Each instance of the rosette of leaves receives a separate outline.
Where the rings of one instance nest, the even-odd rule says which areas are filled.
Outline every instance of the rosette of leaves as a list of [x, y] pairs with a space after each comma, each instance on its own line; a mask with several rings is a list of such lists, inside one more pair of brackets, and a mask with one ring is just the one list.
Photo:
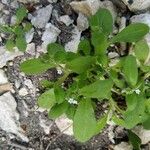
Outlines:
[[[59, 68], [63, 71], [62, 76], [53, 82], [47, 81], [43, 81], [43, 85], [46, 87], [46, 91], [39, 97], [38, 102], [39, 106], [49, 110], [49, 117], [54, 119], [65, 113], [69, 119], [73, 119], [73, 129], [75, 138], [83, 143], [88, 140], [93, 136], [101, 132], [106, 125], [108, 118], [117, 124], [126, 128], [127, 129], [131, 129], [140, 123], [146, 129], [150, 129], [150, 97], [149, 93], [150, 89], [149, 77], [150, 73], [150, 67], [146, 62], [146, 60], [150, 51], [146, 41], [143, 40], [144, 36], [149, 32], [149, 28], [146, 24], [138, 23], [132, 24], [128, 26], [119, 33], [111, 38], [113, 27], [113, 20], [109, 11], [105, 9], [100, 9], [95, 15], [90, 17], [89, 20], [91, 31], [91, 38], [82, 40], [79, 45], [77, 53], [67, 52], [64, 49], [61, 45], [55, 43], [49, 44], [48, 49], [47, 47], [48, 52], [39, 58], [27, 60], [21, 64], [21, 71], [25, 72], [28, 75], [40, 74], [51, 68]], [[108, 49], [111, 44], [115, 44], [121, 42], [125, 42], [130, 43], [133, 53], [120, 57], [115, 65], [110, 65], [110, 59], [108, 56]], [[98, 118], [95, 114], [95, 109], [98, 101], [108, 103], [107, 113], [103, 113], [103, 116]], [[130, 136], [131, 141], [137, 138], [131, 131]], [[68, 78], [71, 78], [71, 83], [66, 84]], [[140, 147], [137, 142], [134, 146]], [[72, 101], [70, 104], [70, 98]], [[122, 105], [119, 105], [120, 101]]]
[[7, 36], [5, 37], [7, 37], [5, 45], [7, 49], [7, 50], [12, 51], [13, 51], [14, 46], [15, 48], [16, 46], [19, 50], [24, 52], [26, 49], [27, 45], [26, 41], [25, 34], [31, 30], [32, 26], [30, 23], [26, 22], [23, 25], [23, 21], [27, 16], [28, 11], [25, 7], [21, 6], [23, 7], [18, 8], [15, 15], [16, 15], [16, 23], [13, 25], [0, 25], [0, 32], [2, 32], [6, 34]]

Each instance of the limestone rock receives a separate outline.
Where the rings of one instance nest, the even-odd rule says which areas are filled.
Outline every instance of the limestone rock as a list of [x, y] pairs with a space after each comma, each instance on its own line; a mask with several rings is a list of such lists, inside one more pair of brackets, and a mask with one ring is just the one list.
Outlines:
[[23, 141], [28, 142], [28, 138], [24, 135], [22, 130], [19, 125], [19, 115], [17, 111], [16, 110], [17, 105], [15, 100], [13, 96], [12, 96], [10, 92], [6, 93], [1, 96], [0, 97], [0, 115], [1, 113], [0, 118], [0, 128], [8, 133], [11, 133], [16, 135], [22, 139]]
[[81, 30], [80, 32], [76, 26], [75, 26], [72, 32], [73, 33], [72, 38], [72, 40], [67, 43], [66, 42], [65, 49], [67, 51], [76, 52], [78, 48], [79, 42], [80, 44]]
[[128, 7], [131, 11], [136, 12], [137, 11], [146, 10], [150, 8], [150, 0], [131, 0], [133, 1], [126, 0], [122, 0]]
[[18, 2], [25, 3], [25, 4], [28, 3], [37, 3], [41, 0], [17, 0]]
[[132, 146], [128, 143], [124, 142], [121, 142], [121, 143], [115, 146], [114, 145], [114, 150], [133, 150]]
[[36, 11], [36, 15], [31, 19], [31, 22], [35, 27], [40, 28], [44, 28], [48, 22], [51, 16], [53, 6], [51, 4], [47, 6]]
[[57, 126], [61, 132], [64, 131], [63, 133], [69, 135], [73, 135], [73, 129], [72, 124], [72, 120], [68, 119], [67, 117], [63, 115], [64, 116], [61, 116], [55, 120], [55, 122]]
[[0, 68], [1, 68], [6, 65], [7, 61], [13, 60], [14, 58], [18, 56], [22, 55], [24, 54], [16, 49], [15, 52], [11, 52], [6, 50], [5, 47], [1, 46], [0, 49]]
[[47, 47], [48, 44], [56, 42], [57, 38], [61, 31], [56, 27], [50, 23], [49, 22], [46, 26], [46, 30], [44, 32], [42, 36], [42, 39], [44, 47]]
[[134, 133], [138, 135], [142, 142], [142, 144], [148, 144], [146, 143], [150, 142], [150, 130], [146, 130], [142, 128], [144, 127], [140, 126], [136, 126], [133, 130]]

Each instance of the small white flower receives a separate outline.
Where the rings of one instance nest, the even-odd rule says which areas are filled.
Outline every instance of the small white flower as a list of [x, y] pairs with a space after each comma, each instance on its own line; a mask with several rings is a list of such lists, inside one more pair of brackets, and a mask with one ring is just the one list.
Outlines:
[[77, 101], [72, 98], [71, 98], [67, 101], [71, 104], [76, 104], [77, 106], [78, 102]]
[[141, 92], [138, 88], [137, 90], [136, 88], [135, 93], [139, 95]]

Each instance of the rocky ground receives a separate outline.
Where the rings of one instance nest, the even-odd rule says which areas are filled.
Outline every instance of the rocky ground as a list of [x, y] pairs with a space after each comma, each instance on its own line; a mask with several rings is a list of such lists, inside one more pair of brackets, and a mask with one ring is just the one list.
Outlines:
[[[72, 137], [72, 127], [68, 127], [72, 122], [63, 116], [54, 121], [48, 119], [46, 111], [38, 108], [36, 101], [42, 90], [39, 84], [41, 79], [45, 79], [54, 80], [58, 75], [57, 70], [48, 70], [45, 74], [38, 76], [27, 76], [19, 70], [19, 63], [27, 59], [34, 57], [38, 57], [41, 53], [46, 52], [46, 47], [48, 43], [59, 42], [65, 47], [66, 51], [76, 51], [79, 43], [80, 39], [89, 34], [87, 16], [95, 13], [100, 8], [106, 8], [110, 10], [115, 21], [114, 29], [114, 33], [117, 33], [130, 23], [135, 22], [140, 22], [148, 24], [150, 27], [150, 0], [102, 0], [104, 1], [96, 0], [76, 1], [70, 0], [0, 0], [0, 24], [14, 24], [16, 18], [15, 11], [19, 6], [24, 5], [28, 8], [29, 12], [28, 17], [28, 21], [32, 23], [33, 27], [26, 35], [26, 40], [28, 44], [26, 53], [23, 53], [18, 51], [12, 52], [7, 51], [4, 45], [6, 35], [0, 32], [0, 150], [112, 150], [110, 149], [119, 150], [132, 150], [132, 146], [129, 144], [126, 132], [123, 128], [115, 126], [114, 124], [110, 124], [102, 133], [93, 138], [88, 142], [84, 144], [79, 143]], [[143, 150], [150, 150], [150, 131], [143, 130], [141, 127], [137, 127], [133, 130], [142, 138], [142, 146]], [[117, 60], [117, 58], [125, 53], [127, 46], [123, 44], [120, 47], [120, 54], [113, 51], [109, 53], [110, 58], [113, 58], [112, 61]], [[146, 38], [150, 46], [150, 33]]]

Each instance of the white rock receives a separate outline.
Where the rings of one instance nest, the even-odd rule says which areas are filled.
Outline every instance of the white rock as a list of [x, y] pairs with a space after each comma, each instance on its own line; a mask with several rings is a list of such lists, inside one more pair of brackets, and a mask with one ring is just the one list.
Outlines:
[[78, 30], [76, 26], [75, 26], [72, 32], [73, 33], [72, 38], [72, 40], [68, 42], [65, 46], [65, 50], [67, 51], [76, 52], [78, 48], [79, 42], [80, 44], [81, 31]]
[[15, 25], [17, 21], [17, 18], [14, 14], [11, 18], [11, 25]]
[[148, 10], [146, 9], [150, 8], [150, 0], [131, 0], [133, 1], [131, 4], [129, 0], [122, 0], [128, 7], [130, 10], [134, 12], [142, 10]]
[[107, 1], [102, 2], [98, 0], [87, 0], [85, 1], [74, 1], [69, 4], [73, 7], [72, 8], [77, 12], [80, 12], [85, 15], [88, 16], [93, 15], [101, 8], [107, 8], [112, 14], [115, 20], [116, 14], [117, 16], [116, 9], [113, 4], [112, 2], [107, 0]]
[[16, 110], [17, 105], [15, 100], [13, 96], [12, 96], [9, 91], [8, 93], [6, 93], [1, 96], [0, 97], [0, 115], [1, 113], [0, 118], [0, 128], [8, 133], [11, 133], [16, 135], [22, 139], [23, 141], [27, 142], [29, 141], [27, 137], [24, 135], [22, 130], [19, 125], [19, 115], [17, 111]]
[[46, 30], [44, 32], [42, 36], [42, 37], [43, 44], [46, 48], [48, 44], [56, 42], [57, 38], [61, 31], [56, 27], [50, 23], [49, 22], [46, 26]]
[[5, 73], [1, 68], [0, 71], [0, 84], [4, 84], [8, 82], [8, 80]]
[[24, 54], [16, 49], [15, 52], [11, 52], [6, 50], [5, 47], [1, 46], [0, 47], [0, 68], [1, 68], [6, 65], [7, 61], [13, 60], [14, 58], [18, 56], [22, 55]]
[[25, 36], [27, 44], [28, 42], [29, 44], [32, 40], [34, 35], [34, 28], [33, 28], [28, 32], [27, 32]]
[[73, 7], [72, 8], [77, 12], [80, 12], [86, 15], [87, 16], [94, 15], [100, 7], [100, 5], [103, 3], [98, 0], [87, 0], [85, 1], [74, 1], [69, 4]]
[[40, 28], [44, 28], [48, 22], [51, 16], [53, 6], [51, 4], [47, 6], [36, 11], [36, 13], [37, 15], [31, 19], [31, 22], [35, 27]]
[[21, 96], [25, 96], [29, 93], [28, 92], [26, 88], [21, 88], [19, 91], [19, 95]]
[[62, 15], [64, 16], [60, 16], [59, 21], [63, 22], [66, 26], [68, 26], [73, 23], [73, 20], [67, 15]]
[[35, 43], [31, 43], [27, 45], [26, 52], [29, 54], [34, 56], [35, 54]]
[[52, 122], [46, 120], [41, 118], [40, 116], [39, 118], [40, 124], [39, 125], [43, 128], [45, 133], [48, 134], [50, 133], [51, 125], [52, 127]]
[[59, 0], [48, 0], [49, 3], [55, 3]]
[[55, 120], [55, 122], [60, 131], [64, 133], [65, 134], [69, 135], [73, 135], [73, 129], [72, 122], [73, 124], [72, 120], [68, 119], [64, 114], [63, 116], [61, 116]]
[[87, 29], [88, 29], [89, 25], [88, 19], [87, 18], [84, 14], [80, 13], [79, 14], [77, 20], [77, 29], [78, 27], [79, 31], [83, 31]]
[[136, 126], [132, 131], [136, 134], [138, 135], [142, 142], [142, 144], [148, 144], [146, 143], [150, 142], [150, 130], [146, 130], [142, 128], [144, 127], [140, 126]]
[[133, 148], [130, 144], [125, 142], [121, 142], [121, 143], [115, 146], [114, 145], [114, 150], [133, 150]]
[[119, 54], [115, 52], [110, 52], [109, 54], [108, 52], [108, 56], [110, 59], [114, 58], [119, 57]]
[[18, 2], [27, 3], [37, 3], [41, 0], [17, 0]]

